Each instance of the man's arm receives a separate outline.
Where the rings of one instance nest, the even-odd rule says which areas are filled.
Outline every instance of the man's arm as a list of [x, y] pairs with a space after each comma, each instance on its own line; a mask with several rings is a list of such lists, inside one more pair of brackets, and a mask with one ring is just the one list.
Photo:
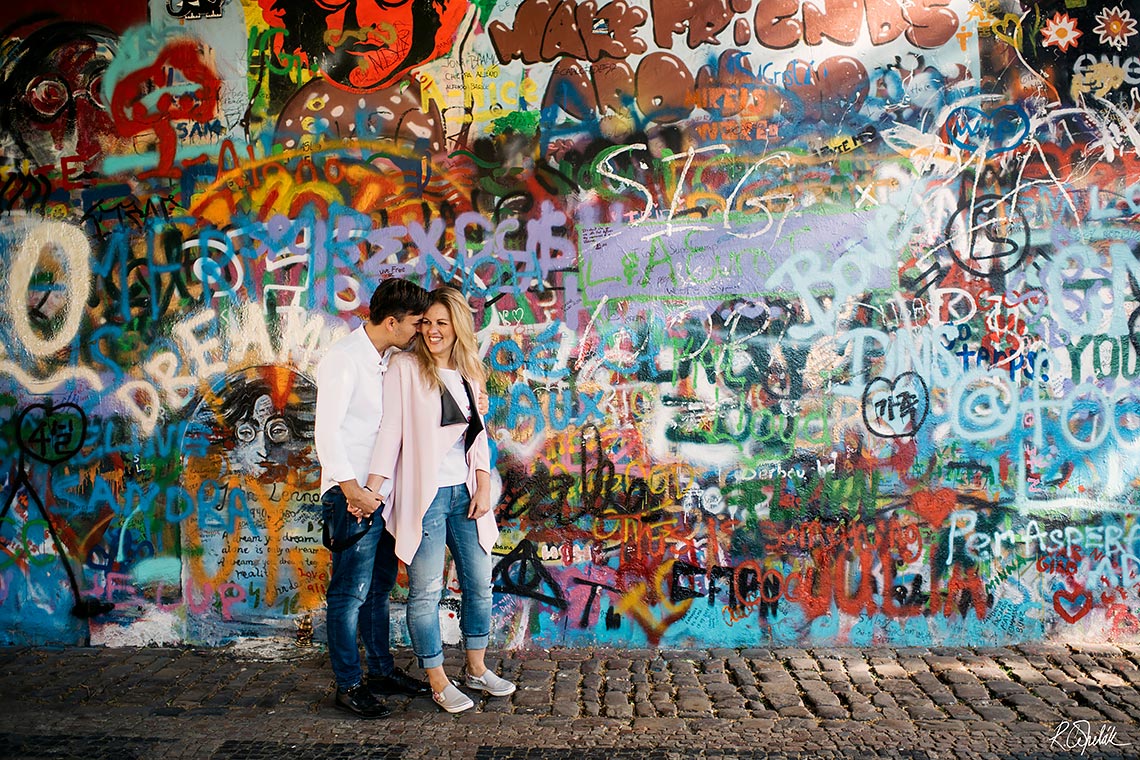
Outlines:
[[332, 357], [326, 357], [317, 367], [317, 394], [314, 429], [314, 441], [319, 462], [323, 470], [340, 485], [348, 504], [349, 511], [358, 517], [366, 516], [379, 507], [381, 502], [378, 494], [367, 491], [357, 481], [344, 446], [340, 426], [348, 413], [355, 377], [350, 366]]

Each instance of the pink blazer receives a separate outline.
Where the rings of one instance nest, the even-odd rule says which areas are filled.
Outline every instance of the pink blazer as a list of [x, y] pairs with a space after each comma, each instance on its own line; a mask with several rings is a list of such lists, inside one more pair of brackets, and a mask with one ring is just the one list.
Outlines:
[[[440, 391], [426, 382], [413, 355], [409, 353], [392, 354], [384, 380], [382, 420], [369, 471], [393, 480], [393, 489], [383, 512], [387, 530], [395, 537], [395, 554], [405, 563], [411, 563], [420, 543], [423, 517], [438, 491], [438, 472], [445, 454], [465, 433], [466, 425], [440, 426], [441, 410]], [[484, 428], [467, 452], [468, 472], [466, 483], [470, 494], [476, 491], [476, 470], [490, 472], [488, 439]], [[479, 544], [489, 554], [499, 536], [493, 509], [477, 520]], [[477, 401], [485, 390], [473, 383], [471, 387]]]

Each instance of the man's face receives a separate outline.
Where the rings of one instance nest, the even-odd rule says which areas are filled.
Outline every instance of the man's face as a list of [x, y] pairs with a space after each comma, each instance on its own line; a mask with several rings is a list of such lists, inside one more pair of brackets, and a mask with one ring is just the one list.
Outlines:
[[342, 83], [360, 89], [368, 89], [383, 83], [407, 57], [412, 43], [413, 17], [411, 0], [317, 0], [317, 4], [326, 14], [326, 31], [323, 42], [340, 62]]
[[396, 321], [392, 329], [395, 337], [395, 345], [404, 348], [409, 347], [415, 339], [419, 333], [419, 325], [423, 314], [408, 314], [402, 319]]
[[48, 53], [39, 74], [27, 83], [16, 105], [16, 123], [32, 154], [29, 158], [39, 165], [51, 164], [59, 156], [74, 154], [86, 163], [102, 154], [101, 139], [108, 139], [116, 131], [101, 97], [102, 78], [110, 60], [110, 51], [95, 40], [77, 39], [63, 44]]

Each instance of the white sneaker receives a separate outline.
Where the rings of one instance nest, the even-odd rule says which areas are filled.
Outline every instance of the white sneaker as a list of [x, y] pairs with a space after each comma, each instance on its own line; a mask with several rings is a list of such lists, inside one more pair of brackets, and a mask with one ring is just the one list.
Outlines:
[[454, 684], [449, 684], [445, 688], [443, 692], [433, 692], [433, 700], [443, 709], [449, 713], [457, 713], [468, 709], [474, 706], [473, 700], [462, 692]]
[[508, 696], [516, 691], [516, 685], [508, 680], [503, 679], [487, 668], [482, 676], [477, 677], [470, 674], [466, 675], [466, 684], [468, 688], [480, 690], [497, 697]]

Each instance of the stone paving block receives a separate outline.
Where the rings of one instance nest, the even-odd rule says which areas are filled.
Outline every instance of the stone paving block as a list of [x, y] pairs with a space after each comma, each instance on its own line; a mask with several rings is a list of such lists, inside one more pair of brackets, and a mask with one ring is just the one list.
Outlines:
[[995, 655], [995, 660], [1003, 667], [1012, 669], [1019, 668], [1031, 668], [1029, 661], [1024, 655], [1016, 651], [1010, 650], [1004, 650], [1000, 653]]
[[1062, 713], [1064, 717], [1073, 720], [1084, 720], [1095, 721], [1103, 719], [1100, 711], [1088, 707], [1069, 703], [1071, 704], [1062, 704], [1057, 706], [1058, 711]]
[[838, 708], [842, 707], [842, 703], [838, 696], [829, 690], [826, 691], [818, 690], [806, 692], [803, 696], [804, 701], [808, 703], [810, 707], [818, 712], [820, 708]]
[[986, 705], [974, 705], [973, 708], [984, 720], [997, 723], [1007, 723], [1017, 719], [1017, 714], [1009, 708], [1001, 705], [993, 704]]
[[820, 673], [821, 680], [832, 685], [832, 688], [836, 688], [837, 685], [849, 683], [850, 679], [848, 675], [845, 671], [825, 671]]
[[622, 719], [632, 718], [634, 715], [634, 710], [633, 705], [628, 702], [612, 705], [606, 705], [604, 709], [604, 714], [608, 717]]
[[763, 701], [763, 694], [757, 686], [739, 686], [739, 692], [744, 699]]
[[903, 668], [908, 675], [913, 675], [922, 672], [930, 672], [930, 667], [922, 656], [911, 656], [902, 658], [898, 662], [899, 666]]
[[657, 715], [657, 711], [651, 703], [639, 701], [633, 704], [633, 708], [634, 716], [638, 718], [653, 717]]
[[1033, 686], [1039, 684], [1045, 684], [1050, 681], [1043, 675], [1037, 671], [1023, 666], [1012, 668], [1011, 672], [1014, 679], [1018, 682], [1028, 686]]
[[714, 698], [729, 695], [739, 695], [739, 688], [729, 683], [713, 683], [705, 686], [704, 691]]
[[936, 704], [948, 704], [957, 701], [957, 698], [951, 690], [944, 684], [932, 673], [916, 673], [914, 677], [915, 682], [927, 697]]
[[909, 676], [908, 672], [896, 662], [888, 661], [873, 661], [871, 666], [874, 673], [881, 678], [890, 679], [904, 679]]
[[733, 695], [722, 698], [713, 697], [713, 706], [718, 712], [725, 709], [739, 708], [744, 710], [747, 706], [747, 700], [743, 697], [739, 695]]
[[953, 684], [979, 684], [981, 683], [977, 676], [965, 669], [948, 669], [939, 672], [939, 678], [945, 682]]
[[778, 711], [784, 708], [796, 706], [802, 706], [802, 702], [798, 694], [794, 692], [782, 691], [770, 691], [764, 690], [764, 701], [774, 709]]
[[985, 683], [986, 688], [996, 697], [1001, 698], [1017, 694], [1024, 694], [1028, 691], [1024, 685], [1013, 681], [1005, 680], [992, 680]]
[[604, 681], [604, 687], [607, 692], [617, 692], [623, 694], [627, 694], [633, 691], [633, 685], [630, 681], [618, 678], [614, 678], [607, 675]]
[[729, 675], [722, 669], [719, 670], [707, 671], [697, 675], [697, 681], [702, 684], [707, 685], [729, 683]]
[[1135, 691], [1129, 691], [1113, 689], [1110, 693], [1112, 694], [1118, 704], [1129, 706], [1130, 711], [1140, 716], [1140, 694]]
[[679, 674], [674, 674], [671, 683], [676, 688], [701, 689], [701, 684], [695, 675]]
[[969, 701], [984, 700], [989, 698], [989, 693], [985, 688], [979, 684], [970, 684], [956, 683], [951, 686], [951, 690], [960, 700]]
[[1075, 653], [1090, 655], [1117, 656], [1122, 650], [1114, 644], [1101, 642], [1084, 641], [1082, 642], [1072, 642], [1068, 644], [1069, 648]]
[[1051, 684], [1035, 686], [1030, 689], [1031, 693], [1038, 696], [1047, 703], [1052, 704], [1071, 702], [1073, 701], [1070, 692]]
[[[588, 660], [583, 661], [579, 667], [580, 671], [584, 674], [597, 674], [602, 670], [603, 664], [601, 660], [595, 657]], [[550, 668], [541, 668], [544, 670], [548, 670]]]
[[943, 707], [947, 714], [958, 720], [969, 721], [976, 721], [980, 719], [979, 715], [966, 705], [961, 703], [954, 703], [956, 704], [947, 705]]
[[810, 656], [809, 652], [805, 649], [788, 647], [782, 647], [771, 650], [776, 659], [787, 660], [795, 658], [805, 658]]
[[1089, 674], [1102, 686], [1126, 686], [1127, 682], [1118, 675], [1099, 667], [1090, 668]]
[[939, 721], [945, 718], [945, 713], [933, 706], [923, 705], [908, 705], [904, 707], [906, 712], [912, 719], [920, 721], [928, 720], [929, 721]]
[[683, 658], [676, 658], [670, 661], [670, 668], [675, 675], [682, 674], [691, 675], [695, 676], [698, 671], [697, 663], [691, 659]]
[[946, 670], [960, 669], [962, 667], [957, 658], [949, 655], [931, 654], [923, 658], [932, 671], [939, 672]]
[[1115, 672], [1119, 674], [1124, 681], [1131, 686], [1136, 686], [1140, 685], [1140, 669], [1127, 662], [1112, 662], [1110, 664]]

